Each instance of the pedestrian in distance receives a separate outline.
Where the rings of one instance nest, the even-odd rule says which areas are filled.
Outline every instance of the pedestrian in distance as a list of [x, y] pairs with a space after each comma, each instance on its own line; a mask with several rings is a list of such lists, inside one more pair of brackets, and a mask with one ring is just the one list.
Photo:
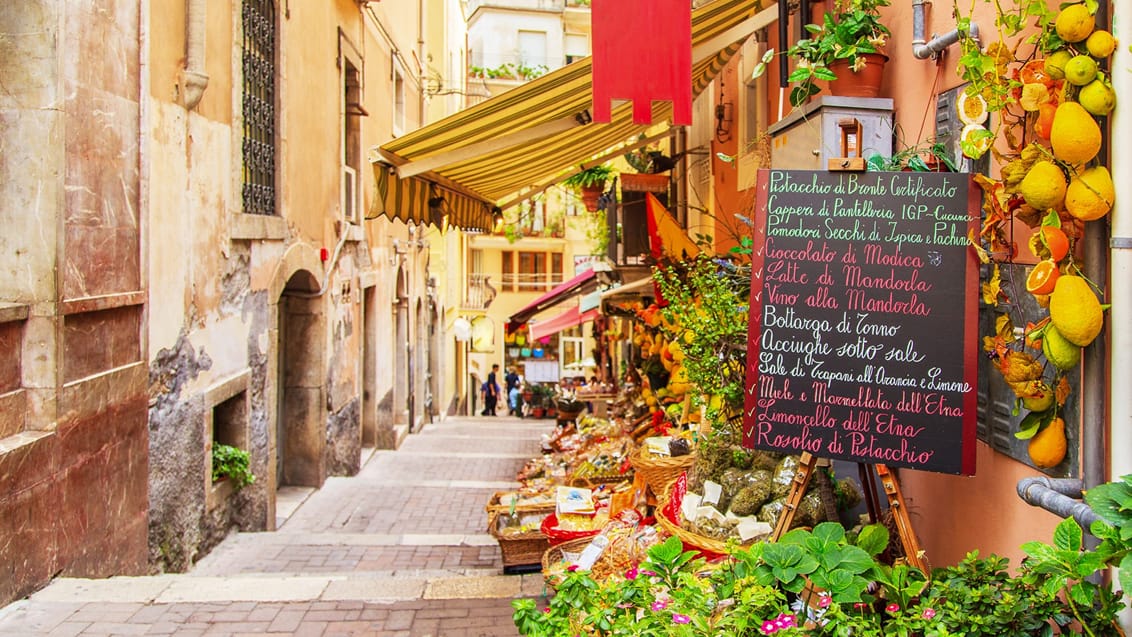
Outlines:
[[493, 364], [484, 386], [485, 398], [485, 407], [481, 415], [488, 416], [495, 416], [500, 392], [500, 388], [497, 377], [499, 368], [499, 364]]

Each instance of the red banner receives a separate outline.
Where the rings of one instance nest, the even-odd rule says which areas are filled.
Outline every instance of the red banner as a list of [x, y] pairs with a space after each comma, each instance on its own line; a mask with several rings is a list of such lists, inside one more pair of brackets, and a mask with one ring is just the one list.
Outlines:
[[677, 125], [692, 125], [691, 3], [687, 0], [593, 0], [591, 10], [593, 48], [593, 121], [607, 123], [611, 121], [612, 99], [630, 100], [633, 104], [633, 122], [637, 124], [652, 124], [652, 101], [671, 101], [673, 105], [672, 124]]

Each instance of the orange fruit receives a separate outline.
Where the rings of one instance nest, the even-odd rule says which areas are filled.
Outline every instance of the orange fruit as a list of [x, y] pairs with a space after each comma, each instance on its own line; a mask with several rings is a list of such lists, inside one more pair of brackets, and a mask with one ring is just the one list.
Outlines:
[[1049, 249], [1051, 260], [1057, 262], [1062, 260], [1067, 254], [1069, 250], [1068, 239], [1066, 235], [1060, 228], [1052, 226], [1043, 226], [1040, 231], [1044, 245]]
[[1026, 286], [1028, 291], [1032, 294], [1037, 295], [1044, 295], [1052, 293], [1060, 274], [1056, 262], [1051, 259], [1047, 259], [1040, 262], [1034, 266], [1027, 278]]
[[1063, 418], [1055, 417], [1050, 424], [1031, 439], [1028, 445], [1028, 453], [1033, 464], [1040, 468], [1051, 468], [1061, 463], [1065, 458], [1067, 451], [1067, 441], [1065, 433], [1065, 424]]
[[1026, 63], [1018, 72], [1018, 78], [1023, 84], [1038, 83], [1048, 83], [1053, 79], [1045, 69], [1045, 59], [1036, 59]]
[[1037, 113], [1037, 117], [1034, 124], [1034, 131], [1037, 136], [1042, 139], [1048, 140], [1052, 129], [1053, 120], [1057, 109], [1057, 104], [1047, 102], [1041, 105]]

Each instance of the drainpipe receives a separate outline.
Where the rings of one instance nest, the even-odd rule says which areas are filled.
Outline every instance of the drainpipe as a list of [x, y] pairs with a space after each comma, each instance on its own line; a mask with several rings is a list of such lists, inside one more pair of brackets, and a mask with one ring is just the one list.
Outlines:
[[1082, 481], [1074, 479], [1054, 479], [1042, 476], [1022, 479], [1017, 486], [1018, 495], [1027, 503], [1046, 510], [1062, 518], [1072, 517], [1087, 531], [1099, 517], [1082, 499]]
[[[1111, 224], [1110, 282], [1108, 302], [1113, 303], [1105, 322], [1110, 326], [1125, 326], [1121, 329], [1109, 329], [1111, 361], [1109, 384], [1112, 400], [1110, 406], [1110, 420], [1111, 477], [1115, 478], [1132, 473], [1132, 401], [1128, 400], [1128, 388], [1132, 382], [1132, 358], [1129, 354], [1132, 338], [1127, 328], [1132, 318], [1132, 190], [1126, 177], [1132, 169], [1132, 151], [1127, 143], [1110, 143], [1110, 169], [1116, 185], [1115, 206], [1107, 218]], [[1111, 82], [1118, 96], [1115, 111], [1109, 116], [1111, 140], [1123, 139], [1119, 135], [1132, 136], [1132, 54], [1125, 43], [1115, 49], [1111, 62]], [[1113, 20], [1112, 33], [1124, 43], [1132, 42], [1132, 24], [1127, 13], [1121, 13]]]
[[[915, 58], [920, 59], [936, 58], [939, 54], [951, 45], [959, 42], [959, 33], [956, 28], [945, 34], [933, 37], [930, 41], [925, 40], [926, 25], [925, 14], [925, 4], [928, 0], [913, 0], [913, 54]], [[969, 36], [978, 42], [979, 34], [977, 23], [971, 22]]]
[[192, 110], [198, 105], [209, 82], [209, 77], [205, 72], [205, 60], [207, 23], [206, 16], [207, 0], [187, 0], [186, 11], [186, 40], [187, 50], [185, 67], [182, 71], [180, 91], [184, 107], [188, 110]]

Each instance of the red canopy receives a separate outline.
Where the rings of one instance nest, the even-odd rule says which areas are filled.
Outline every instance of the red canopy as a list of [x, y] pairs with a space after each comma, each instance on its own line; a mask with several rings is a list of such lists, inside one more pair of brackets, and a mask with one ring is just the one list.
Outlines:
[[596, 273], [590, 269], [559, 285], [533, 301], [510, 317], [507, 327], [507, 332], [513, 332], [532, 317], [540, 312], [567, 300], [578, 294], [591, 291], [597, 287]]
[[574, 307], [548, 320], [540, 320], [530, 325], [530, 337], [534, 341], [550, 336], [564, 330], [595, 319], [599, 316], [599, 308], [594, 308], [585, 312], [580, 312], [578, 307]]

